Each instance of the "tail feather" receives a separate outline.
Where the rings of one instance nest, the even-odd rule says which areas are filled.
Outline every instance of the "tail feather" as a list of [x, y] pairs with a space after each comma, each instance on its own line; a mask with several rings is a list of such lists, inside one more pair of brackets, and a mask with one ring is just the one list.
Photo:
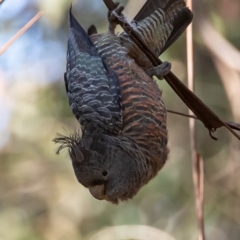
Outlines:
[[[164, 12], [165, 16], [166, 29], [170, 27], [169, 25], [168, 27], [168, 22], [170, 23], [172, 27], [171, 32], [166, 41], [163, 47], [161, 43], [161, 48], [159, 52], [160, 54], [164, 52], [172, 43], [176, 41], [178, 37], [182, 34], [190, 23], [191, 23], [193, 16], [192, 12], [186, 7], [185, 2], [186, 1], [180, 0], [148, 0], [141, 9], [136, 16], [135, 15], [134, 21], [140, 22], [148, 18], [150, 19], [152, 14], [158, 9], [160, 9]], [[157, 32], [161, 30], [156, 29], [152, 29], [152, 32]], [[164, 37], [164, 33], [162, 33], [163, 37], [163, 38], [159, 40], [162, 41]]]
[[182, 0], [147, 0], [145, 4], [142, 7], [138, 13], [134, 18], [134, 21], [140, 21], [151, 15], [156, 9], [160, 8], [164, 10], [166, 12], [169, 7], [174, 6], [176, 9], [176, 6], [181, 7], [180, 5], [185, 6], [185, 2]]
[[173, 29], [169, 37], [162, 50], [161, 49], [161, 54], [173, 44], [181, 35], [186, 29], [188, 25], [192, 22], [193, 15], [191, 11], [187, 8], [185, 7], [180, 10], [175, 11], [171, 12], [171, 21], [173, 28]]

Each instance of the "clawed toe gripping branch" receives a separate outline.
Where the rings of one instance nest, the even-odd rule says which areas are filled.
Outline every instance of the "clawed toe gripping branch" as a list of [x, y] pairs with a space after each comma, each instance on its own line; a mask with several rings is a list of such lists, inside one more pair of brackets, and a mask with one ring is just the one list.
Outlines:
[[152, 77], [152, 76], [156, 75], [155, 76], [160, 80], [164, 79], [164, 76], [168, 74], [171, 70], [171, 63], [167, 62], [163, 62], [162, 64], [156, 67], [151, 68], [147, 70], [146, 71], [147, 74]]
[[117, 24], [119, 24], [119, 19], [121, 14], [124, 9], [124, 7], [120, 5], [118, 4], [120, 3], [115, 3], [115, 6], [113, 10], [109, 10], [108, 15], [109, 27], [109, 31], [113, 33], [114, 33], [115, 27], [116, 29]]

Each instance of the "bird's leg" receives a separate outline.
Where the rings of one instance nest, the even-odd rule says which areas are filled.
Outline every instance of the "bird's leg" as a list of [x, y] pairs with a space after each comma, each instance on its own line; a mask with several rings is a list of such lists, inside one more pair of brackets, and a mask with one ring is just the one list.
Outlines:
[[109, 29], [110, 32], [114, 34], [114, 31], [116, 27], [119, 22], [118, 17], [124, 9], [124, 7], [118, 4], [120, 3], [116, 2], [115, 5], [115, 9], [113, 10], [108, 12]]
[[147, 74], [148, 75], [151, 77], [154, 75], [160, 80], [162, 80], [166, 74], [167, 75], [170, 72], [171, 68], [171, 63], [167, 62], [163, 62], [161, 65], [148, 69], [145, 71]]

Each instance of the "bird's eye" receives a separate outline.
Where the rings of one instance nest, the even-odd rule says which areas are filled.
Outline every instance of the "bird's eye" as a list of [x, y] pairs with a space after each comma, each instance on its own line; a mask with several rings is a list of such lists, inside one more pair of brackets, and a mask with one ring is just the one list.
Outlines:
[[97, 141], [103, 143], [104, 142], [104, 138], [101, 138]]
[[107, 170], [103, 170], [102, 174], [105, 178], [108, 174], [108, 171]]

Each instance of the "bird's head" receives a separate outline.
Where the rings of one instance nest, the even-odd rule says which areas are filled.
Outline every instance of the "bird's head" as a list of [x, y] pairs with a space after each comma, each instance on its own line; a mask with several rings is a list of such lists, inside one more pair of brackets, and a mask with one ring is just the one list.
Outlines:
[[136, 145], [129, 140], [102, 134], [98, 134], [94, 136], [80, 138], [82, 137], [76, 135], [68, 137], [64, 136], [55, 139], [54, 141], [62, 144], [59, 149], [63, 149], [64, 147], [68, 147], [75, 174], [79, 182], [84, 186], [88, 188], [93, 197], [100, 200], [106, 200], [116, 204], [119, 201], [123, 201], [132, 198], [146, 181], [143, 181], [146, 177], [148, 169], [146, 169], [146, 164], [144, 164], [143, 157]]

